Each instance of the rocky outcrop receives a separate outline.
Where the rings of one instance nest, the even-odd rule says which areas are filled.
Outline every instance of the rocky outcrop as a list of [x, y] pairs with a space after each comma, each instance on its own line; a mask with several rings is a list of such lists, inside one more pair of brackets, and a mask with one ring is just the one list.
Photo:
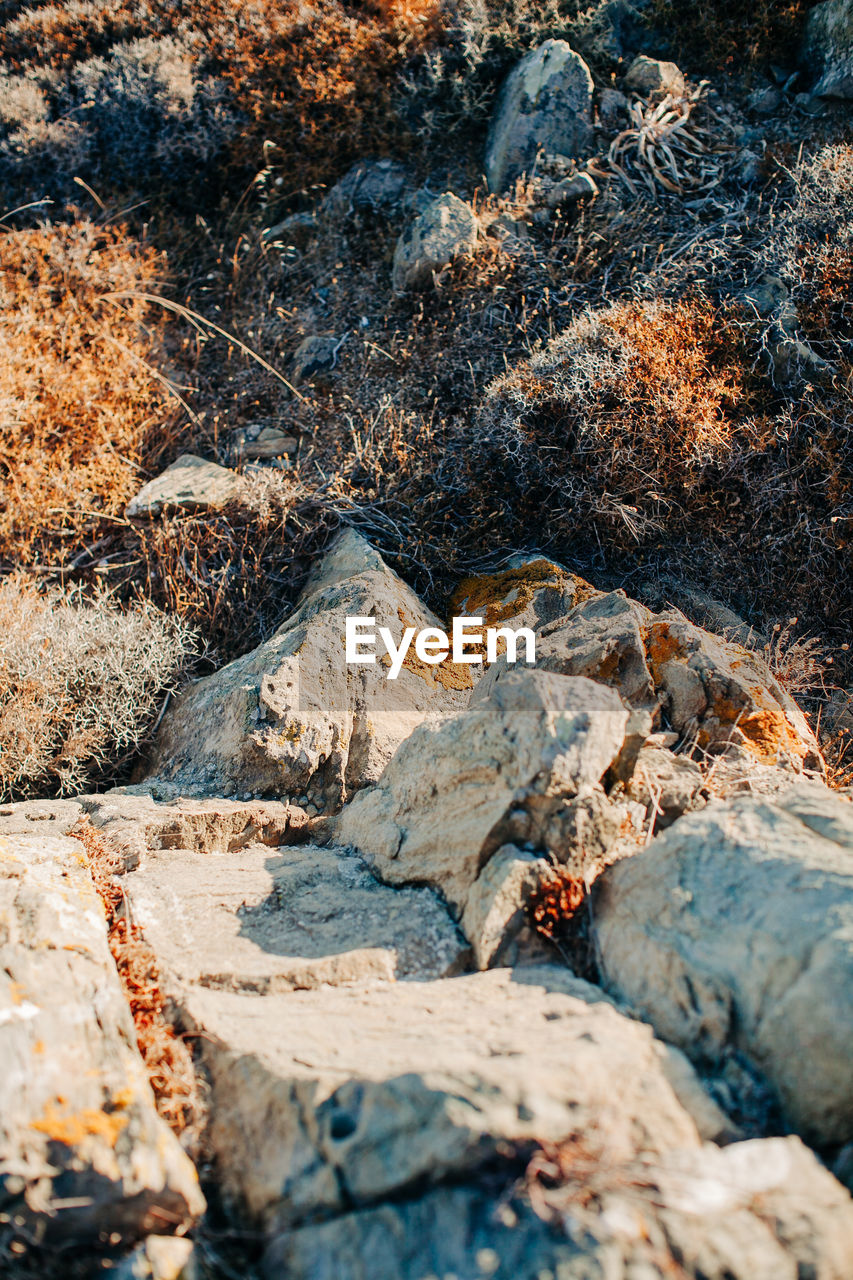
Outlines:
[[804, 43], [801, 53], [801, 61], [808, 71], [818, 78], [812, 91], [813, 95], [845, 99], [853, 98], [853, 0], [824, 0], [809, 11]]
[[714, 1062], [729, 1045], [743, 1052], [763, 1072], [777, 1092], [790, 1123], [810, 1141], [827, 1146], [853, 1139], [853, 807], [820, 786], [801, 784], [776, 797], [741, 797], [682, 818], [643, 852], [608, 869], [598, 881], [594, 909], [597, 943], [606, 979], [666, 1039], [682, 1046], [697, 1059]]
[[538, 151], [560, 154], [572, 159], [586, 155], [592, 140], [591, 116], [593, 81], [586, 63], [564, 40], [549, 39], [525, 56], [510, 74], [501, 91], [489, 131], [485, 161], [487, 179], [492, 192], [502, 192], [521, 174], [532, 170]]
[[297, 609], [268, 640], [257, 649], [190, 687], [167, 713], [157, 738], [150, 767], [153, 778], [169, 781], [191, 794], [263, 794], [304, 798], [316, 808], [335, 807], [355, 789], [376, 780], [398, 745], [424, 720], [452, 713], [465, 705], [473, 684], [472, 667], [428, 666], [409, 655], [396, 681], [389, 681], [381, 653], [374, 665], [347, 666], [344, 650], [346, 616], [371, 616], [391, 630], [398, 644], [404, 627], [424, 628], [439, 625], [438, 620], [359, 535], [347, 531], [324, 558], [302, 594]]
[[239, 476], [226, 468], [191, 454], [183, 454], [160, 475], [148, 482], [128, 504], [126, 511], [128, 517], [154, 517], [166, 512], [212, 511], [220, 509], [238, 498], [242, 489], [242, 482]]
[[0, 1080], [0, 1204], [16, 1222], [56, 1242], [105, 1238], [133, 1239], [151, 1233], [185, 1230], [205, 1209], [193, 1165], [155, 1110], [154, 1098], [136, 1044], [133, 1024], [109, 948], [103, 908], [92, 882], [81, 843], [65, 836], [5, 836], [0, 839], [0, 1030], [3, 1064]]
[[392, 283], [395, 291], [401, 292], [407, 289], [420, 288], [433, 282], [436, 275], [459, 257], [472, 253], [479, 237], [479, 223], [471, 206], [452, 193], [446, 192], [431, 202], [400, 237], [395, 248], [392, 272]]

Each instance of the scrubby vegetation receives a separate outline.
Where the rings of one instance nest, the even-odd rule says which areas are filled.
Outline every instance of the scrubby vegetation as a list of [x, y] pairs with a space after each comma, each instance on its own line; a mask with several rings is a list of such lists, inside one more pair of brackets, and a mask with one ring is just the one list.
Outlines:
[[[599, 12], [570, 0], [368, 0], [177, 6], [149, 0], [144, 4], [2, 5], [4, 61], [0, 89], [0, 286], [7, 355], [0, 370], [0, 565], [27, 599], [61, 610], [54, 587], [73, 582], [80, 604], [105, 584], [123, 606], [165, 610], [178, 627], [196, 626], [208, 641], [204, 662], [224, 662], [267, 636], [296, 596], [311, 560], [341, 521], [358, 525], [442, 612], [458, 577], [519, 550], [548, 553], [602, 583], [666, 595], [668, 581], [699, 581], [765, 632], [797, 613], [802, 634], [817, 636], [842, 684], [853, 608], [849, 590], [853, 471], [850, 444], [853, 151], [845, 140], [844, 106], [806, 112], [795, 96], [810, 83], [795, 61], [809, 3], [639, 7], [604, 39]], [[595, 141], [585, 196], [562, 199], [557, 188], [578, 166], [543, 161], [532, 178], [499, 197], [483, 190], [483, 146], [499, 85], [519, 56], [548, 36], [564, 36], [585, 54], [596, 79]], [[476, 253], [449, 266], [428, 290], [397, 296], [389, 287], [395, 239], [428, 198], [448, 188], [472, 202], [483, 228]], [[223, 511], [131, 521], [124, 510], [135, 489], [188, 448], [245, 473], [244, 496]], [[691, 80], [684, 98], [603, 109], [637, 50], [678, 58]], [[326, 199], [354, 161], [391, 156], [402, 165], [401, 192], [376, 207]], [[16, 795], [99, 775], [105, 746], [79, 774], [57, 764], [55, 739], [34, 774], [9, 769]], [[293, 388], [292, 357], [302, 338], [317, 333], [335, 337], [334, 368]], [[240, 442], [262, 425], [297, 438], [295, 456], [250, 462]], [[776, 111], [755, 114], [752, 95], [763, 86], [780, 95]], [[668, 152], [678, 122], [691, 133], [690, 152]]]

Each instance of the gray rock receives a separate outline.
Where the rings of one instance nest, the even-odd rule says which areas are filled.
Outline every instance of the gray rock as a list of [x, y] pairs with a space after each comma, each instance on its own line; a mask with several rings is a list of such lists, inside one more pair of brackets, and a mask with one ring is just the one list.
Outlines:
[[616, 130], [625, 127], [630, 103], [629, 98], [621, 92], [608, 86], [600, 92], [598, 103], [599, 119], [604, 127], [609, 130]]
[[449, 604], [450, 616], [481, 616], [485, 627], [511, 626], [514, 630], [525, 626], [537, 632], [548, 623], [567, 614], [581, 600], [596, 593], [589, 583], [555, 563], [540, 557], [514, 557], [505, 570], [471, 576], [462, 580], [452, 594]]
[[0, 1199], [5, 1213], [55, 1242], [74, 1240], [95, 1244], [101, 1234], [135, 1239], [146, 1233], [187, 1228], [205, 1209], [193, 1166], [157, 1112], [145, 1069], [137, 1049], [134, 1028], [109, 948], [103, 907], [93, 885], [82, 844], [60, 836], [10, 836], [0, 839], [0, 1031], [3, 1041], [3, 1070], [0, 1074]]
[[485, 161], [487, 180], [492, 191], [501, 192], [523, 173], [532, 171], [538, 150], [561, 154], [573, 159], [587, 154], [592, 142], [591, 112], [593, 81], [586, 63], [565, 41], [549, 39], [525, 56], [510, 74], [501, 90], [490, 128]]
[[346, 665], [344, 647], [346, 616], [375, 616], [378, 625], [388, 626], [398, 643], [404, 625], [420, 629], [441, 624], [360, 536], [349, 530], [320, 562], [296, 609], [266, 643], [180, 694], [165, 716], [154, 746], [149, 787], [164, 778], [195, 794], [217, 794], [229, 785], [240, 794], [300, 795], [310, 788], [333, 806], [358, 787], [377, 779], [394, 750], [422, 720], [452, 713], [466, 705], [473, 682], [471, 666], [460, 670], [451, 663], [428, 667], [409, 656], [396, 681], [388, 680], [382, 657], [373, 665]]
[[628, 796], [656, 813], [655, 827], [660, 831], [689, 809], [701, 806], [704, 802], [699, 796], [705, 781], [702, 769], [688, 756], [676, 754], [671, 750], [650, 740], [640, 749], [627, 790]]
[[510, 946], [517, 945], [520, 933], [528, 933], [525, 908], [536, 890], [554, 876], [554, 869], [547, 860], [525, 852], [514, 845], [508, 844], [503, 846], [492, 856], [468, 893], [461, 924], [464, 933], [471, 943], [477, 968], [481, 970], [507, 962]]
[[[826, 1280], [845, 1280], [853, 1252], [853, 1205], [844, 1190], [797, 1138], [788, 1137], [676, 1152], [623, 1164], [599, 1157], [581, 1138], [566, 1147], [562, 1176], [553, 1183], [533, 1181], [527, 1193], [515, 1182], [511, 1164], [495, 1175], [493, 1189], [480, 1186], [438, 1188], [420, 1196], [351, 1213], [327, 1223], [305, 1226], [274, 1241], [266, 1253], [264, 1275], [274, 1280], [419, 1280], [426, 1276], [453, 1276], [463, 1280], [644, 1280], [677, 1275], [688, 1280], [793, 1280], [806, 1274]], [[560, 1156], [550, 1148], [547, 1170], [555, 1170]]]
[[573, 679], [537, 671], [514, 671], [498, 683], [492, 696], [440, 725], [421, 725], [395, 754], [376, 786], [353, 799], [336, 821], [336, 840], [362, 850], [383, 879], [396, 884], [414, 881], [438, 886], [456, 913], [463, 912], [470, 890], [491, 855], [508, 839], [514, 839], [507, 824], [518, 811], [532, 815], [540, 829], [565, 800], [590, 795], [621, 751], [629, 714], [617, 693], [584, 679]]
[[718, 1059], [728, 1044], [740, 1049], [776, 1088], [790, 1123], [810, 1142], [839, 1145], [853, 1138], [853, 807], [819, 785], [801, 784], [773, 798], [743, 797], [683, 817], [645, 851], [606, 870], [598, 882], [594, 910], [599, 951], [608, 982], [668, 1040], [707, 1060]]
[[458, 257], [470, 254], [476, 246], [480, 230], [478, 221], [470, 205], [452, 193], [446, 192], [431, 202], [424, 211], [399, 238], [395, 249], [392, 272], [392, 285], [396, 292], [422, 287], [431, 283], [437, 274]]
[[400, 205], [410, 184], [410, 175], [405, 166], [389, 158], [377, 160], [363, 160], [352, 167], [347, 173], [329, 192], [324, 202], [324, 210], [335, 216], [344, 216], [360, 212], [382, 210], [391, 211]]
[[676, 64], [651, 58], [641, 54], [633, 62], [625, 75], [624, 84], [626, 89], [645, 97], [670, 95], [677, 97], [683, 95], [686, 89], [686, 84], [683, 76]]
[[327, 373], [334, 368], [340, 343], [334, 336], [309, 335], [300, 342], [292, 357], [291, 368], [294, 380], [297, 384], [307, 381], [319, 374]]
[[853, 0], [824, 0], [809, 11], [800, 62], [818, 79], [812, 91], [815, 96], [848, 99], [853, 97]]
[[147, 483], [128, 504], [126, 511], [128, 518], [155, 517], [165, 512], [218, 510], [238, 498], [242, 490], [242, 481], [233, 471], [191, 454], [183, 454], [159, 476]]
[[234, 434], [232, 438], [232, 446], [240, 459], [251, 461], [288, 456], [296, 452], [298, 445], [297, 439], [273, 425], [265, 424], [254, 424]]
[[219, 856], [177, 850], [152, 853], [122, 882], [134, 916], [175, 989], [193, 986], [260, 995], [377, 980], [436, 979], [458, 970], [468, 950], [436, 894], [425, 888], [392, 889], [379, 883], [359, 858], [341, 851], [308, 847], [271, 849], [257, 846]]

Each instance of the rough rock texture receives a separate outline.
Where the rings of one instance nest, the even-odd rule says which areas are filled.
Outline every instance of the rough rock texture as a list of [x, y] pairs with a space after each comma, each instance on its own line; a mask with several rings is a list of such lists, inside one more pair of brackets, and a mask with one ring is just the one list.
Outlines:
[[0, 1031], [3, 1069], [0, 1073], [0, 1205], [30, 1224], [38, 1218], [54, 1239], [95, 1239], [101, 1231], [131, 1238], [186, 1227], [205, 1210], [193, 1165], [155, 1110], [154, 1100], [136, 1044], [134, 1028], [109, 948], [103, 908], [92, 882], [81, 843], [60, 836], [0, 837]]
[[409, 172], [406, 167], [390, 158], [377, 160], [365, 160], [355, 164], [330, 191], [324, 202], [324, 209], [337, 217], [378, 210], [392, 210], [401, 203], [411, 180]]
[[700, 1139], [728, 1131], [728, 1122], [702, 1090], [683, 1057], [653, 1038], [650, 1029], [618, 1012], [599, 991], [557, 966], [529, 967], [430, 981], [294, 992], [265, 998], [195, 988], [178, 996], [188, 1026], [203, 1033], [202, 1051], [211, 1081], [211, 1143], [229, 1204], [270, 1234], [321, 1213], [338, 1213], [428, 1183], [475, 1174], [507, 1144], [539, 1138], [557, 1141], [579, 1131], [606, 1146], [616, 1160], [632, 1159], [638, 1153], [698, 1147]]
[[148, 482], [127, 505], [126, 514], [130, 517], [155, 517], [167, 511], [195, 511], [220, 509], [239, 496], [242, 486], [240, 477], [228, 469], [191, 454], [183, 454], [159, 476]]
[[774, 798], [742, 797], [682, 818], [645, 851], [608, 869], [598, 882], [594, 911], [599, 951], [608, 982], [667, 1039], [712, 1062], [729, 1043], [743, 1051], [775, 1087], [790, 1123], [810, 1141], [824, 1145], [842, 1144], [853, 1138], [853, 807], [819, 785], [801, 784]]
[[805, 67], [818, 78], [812, 91], [813, 95], [846, 99], [853, 98], [853, 0], [825, 0], [810, 9], [801, 59]]
[[311, 846], [270, 849], [257, 846], [220, 857], [180, 850], [152, 853], [124, 883], [131, 909], [164, 970], [175, 984], [252, 993], [259, 995], [371, 980], [442, 978], [460, 967], [468, 950], [435, 893], [425, 888], [394, 890], [377, 882], [357, 856]]
[[451, 596], [448, 610], [451, 616], [482, 616], [484, 627], [528, 627], [537, 632], [547, 623], [563, 616], [594, 590], [585, 580], [567, 571], [561, 566], [542, 558], [522, 557], [511, 562], [508, 568], [499, 572], [472, 576], [462, 580]]
[[439, 725], [422, 725], [400, 748], [374, 788], [357, 797], [343, 811], [336, 825], [336, 840], [366, 853], [381, 876], [392, 883], [423, 882], [439, 887], [454, 910], [462, 913], [470, 890], [491, 854], [507, 839], [515, 840], [519, 822], [541, 829], [566, 800], [589, 797], [622, 748], [629, 714], [617, 693], [584, 679], [572, 679], [539, 671], [517, 670], [506, 676], [491, 695], [462, 714]]
[[537, 889], [554, 875], [554, 869], [547, 860], [526, 852], [511, 844], [503, 846], [491, 857], [469, 892], [461, 922], [462, 930], [471, 943], [477, 969], [484, 970], [494, 965], [513, 963], [519, 958], [519, 941], [522, 934], [528, 953], [534, 941], [530, 936], [524, 909]]
[[420, 629], [440, 623], [358, 534], [348, 531], [325, 557], [303, 593], [297, 609], [265, 644], [188, 689], [166, 714], [156, 742], [150, 767], [153, 777], [171, 781], [193, 794], [267, 793], [276, 796], [301, 796], [334, 806], [350, 791], [376, 779], [398, 745], [426, 718], [450, 714], [465, 705], [473, 683], [472, 667], [458, 668], [449, 663], [429, 668], [410, 654], [396, 681], [387, 680], [384, 654], [372, 665], [347, 666], [343, 657], [346, 616], [373, 616], [392, 631], [398, 644], [404, 625]]
[[293, 355], [291, 366], [294, 379], [298, 384], [318, 375], [329, 371], [334, 367], [340, 343], [336, 337], [324, 335], [309, 335], [300, 342]]
[[626, 89], [644, 96], [663, 95], [670, 94], [677, 97], [685, 92], [686, 86], [684, 78], [678, 66], [671, 62], [661, 61], [642, 55], [635, 59], [627, 71], [624, 81]]
[[479, 223], [470, 205], [452, 193], [446, 192], [430, 203], [408, 229], [401, 234], [395, 249], [392, 272], [392, 283], [395, 291], [422, 287], [432, 282], [436, 273], [448, 266], [457, 257], [471, 253], [476, 245], [479, 233]]
[[535, 1195], [535, 1204], [504, 1174], [491, 1191], [476, 1186], [439, 1188], [421, 1196], [363, 1210], [281, 1236], [268, 1248], [264, 1273], [269, 1280], [416, 1280], [426, 1276], [454, 1276], [464, 1280], [650, 1280], [663, 1276], [705, 1280], [801, 1280], [805, 1275], [827, 1280], [847, 1280], [853, 1255], [853, 1207], [846, 1193], [798, 1139], [789, 1137], [677, 1152], [632, 1163], [601, 1161], [581, 1143], [568, 1147], [571, 1175], [564, 1181]]
[[485, 162], [487, 179], [492, 192], [504, 191], [519, 175], [532, 169], [538, 150], [564, 155], [572, 159], [585, 155], [592, 141], [591, 114], [593, 81], [586, 63], [565, 41], [550, 39], [525, 56], [509, 75], [501, 91], [489, 131]]

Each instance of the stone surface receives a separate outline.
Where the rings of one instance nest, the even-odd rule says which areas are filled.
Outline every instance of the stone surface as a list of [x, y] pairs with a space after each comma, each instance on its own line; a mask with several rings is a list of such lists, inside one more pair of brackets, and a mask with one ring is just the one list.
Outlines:
[[675, 97], [683, 95], [686, 89], [684, 77], [676, 64], [651, 58], [642, 54], [633, 61], [624, 78], [625, 89], [644, 96], [663, 96], [669, 94]]
[[354, 165], [330, 191], [324, 202], [324, 210], [336, 217], [378, 210], [392, 210], [401, 204], [410, 184], [410, 175], [405, 166], [389, 158], [377, 160], [363, 160]]
[[392, 631], [398, 644], [404, 624], [419, 629], [441, 624], [360, 536], [349, 530], [320, 562], [296, 609], [269, 640], [250, 653], [190, 687], [167, 712], [156, 740], [150, 774], [197, 794], [267, 793], [274, 796], [306, 794], [333, 807], [359, 786], [377, 779], [396, 747], [425, 719], [454, 713], [466, 704], [473, 684], [472, 667], [459, 668], [450, 663], [428, 668], [410, 653], [396, 681], [386, 680], [385, 656], [374, 665], [347, 666], [344, 648], [346, 616], [373, 616]]
[[333, 336], [309, 335], [300, 342], [292, 357], [291, 368], [295, 382], [301, 383], [321, 374], [328, 372], [335, 366], [340, 340]]
[[804, 42], [801, 54], [801, 62], [817, 79], [812, 92], [814, 96], [848, 99], [853, 98], [853, 0], [824, 0], [809, 11]]
[[297, 439], [272, 425], [256, 424], [238, 432], [233, 438], [233, 447], [240, 459], [251, 461], [288, 456], [296, 452], [298, 445]]
[[586, 63], [565, 41], [550, 39], [526, 55], [509, 75], [500, 93], [490, 128], [485, 159], [486, 174], [491, 191], [501, 192], [523, 173], [532, 171], [538, 150], [562, 154], [574, 159], [586, 154], [592, 142], [591, 112], [593, 81]]
[[446, 192], [430, 203], [426, 208], [400, 236], [395, 249], [392, 272], [392, 284], [395, 291], [400, 292], [430, 284], [436, 275], [458, 257], [470, 254], [475, 248], [479, 234], [479, 223], [470, 205], [452, 193]]
[[540, 829], [564, 801], [593, 793], [621, 750], [629, 715], [617, 693], [584, 679], [572, 679], [544, 672], [516, 670], [502, 679], [489, 699], [480, 700], [464, 713], [439, 725], [421, 725], [396, 753], [375, 787], [352, 800], [336, 822], [336, 840], [365, 852], [383, 879], [393, 883], [420, 882], [438, 886], [456, 913], [462, 913], [471, 888], [491, 855], [513, 834], [519, 820], [525, 816]]
[[123, 883], [134, 916], [173, 984], [262, 995], [371, 980], [438, 979], [460, 968], [468, 950], [435, 893], [425, 888], [392, 889], [379, 883], [357, 856], [309, 846], [271, 849], [258, 846], [219, 856], [177, 850], [152, 853]]
[[103, 908], [92, 882], [82, 844], [62, 836], [10, 836], [0, 838], [0, 1029], [3, 1069], [0, 1073], [0, 1201], [5, 1212], [19, 1216], [31, 1226], [38, 1219], [52, 1240], [96, 1239], [100, 1232], [129, 1238], [187, 1227], [205, 1210], [194, 1168], [155, 1109], [154, 1100], [136, 1044], [134, 1028], [110, 951]]
[[270, 1235], [318, 1215], [336, 1214], [445, 1179], [471, 1179], [508, 1144], [585, 1133], [619, 1161], [674, 1148], [699, 1148], [700, 1132], [709, 1139], [727, 1131], [728, 1122], [704, 1094], [682, 1055], [655, 1040], [649, 1028], [617, 1011], [602, 993], [557, 966], [530, 966], [427, 982], [380, 983], [360, 989], [334, 988], [261, 998], [197, 987], [177, 994], [187, 1027], [203, 1034], [199, 1045], [211, 1080], [211, 1123], [208, 1137], [226, 1198], [233, 1210]]
[[147, 483], [128, 504], [126, 514], [130, 517], [156, 517], [164, 512], [218, 510], [238, 498], [242, 488], [240, 477], [228, 469], [191, 454], [183, 454], [159, 476]]
[[777, 1092], [790, 1123], [812, 1143], [837, 1146], [853, 1138], [853, 807], [819, 785], [801, 783], [775, 798], [742, 797], [682, 818], [643, 852], [608, 869], [597, 883], [594, 908], [598, 946], [607, 981], [666, 1038], [695, 1056], [714, 1062], [729, 1044], [741, 1050], [765, 1075]]
[[720, 1149], [709, 1146], [628, 1163], [600, 1160], [582, 1141], [567, 1146], [566, 1172], [555, 1186], [535, 1184], [529, 1193], [520, 1189], [510, 1171], [495, 1174], [492, 1186], [445, 1187], [299, 1229], [276, 1239], [267, 1251], [264, 1272], [267, 1280], [416, 1280], [436, 1276], [473, 1280], [651, 1280], [664, 1276], [700, 1280], [800, 1280], [804, 1276], [846, 1280], [853, 1255], [853, 1204], [844, 1190], [795, 1137], [740, 1142]]
[[657, 740], [666, 735], [654, 735], [639, 751], [627, 789], [628, 797], [656, 812], [656, 829], [663, 829], [689, 809], [701, 807], [704, 803], [701, 794], [705, 781], [701, 767], [689, 757], [677, 754]]
[[567, 571], [561, 566], [542, 558], [520, 558], [517, 563], [512, 560], [508, 568], [497, 572], [470, 576], [462, 580], [452, 594], [449, 604], [450, 616], [481, 616], [485, 627], [528, 627], [538, 632], [545, 624], [565, 615], [582, 599], [595, 590], [581, 578]]

